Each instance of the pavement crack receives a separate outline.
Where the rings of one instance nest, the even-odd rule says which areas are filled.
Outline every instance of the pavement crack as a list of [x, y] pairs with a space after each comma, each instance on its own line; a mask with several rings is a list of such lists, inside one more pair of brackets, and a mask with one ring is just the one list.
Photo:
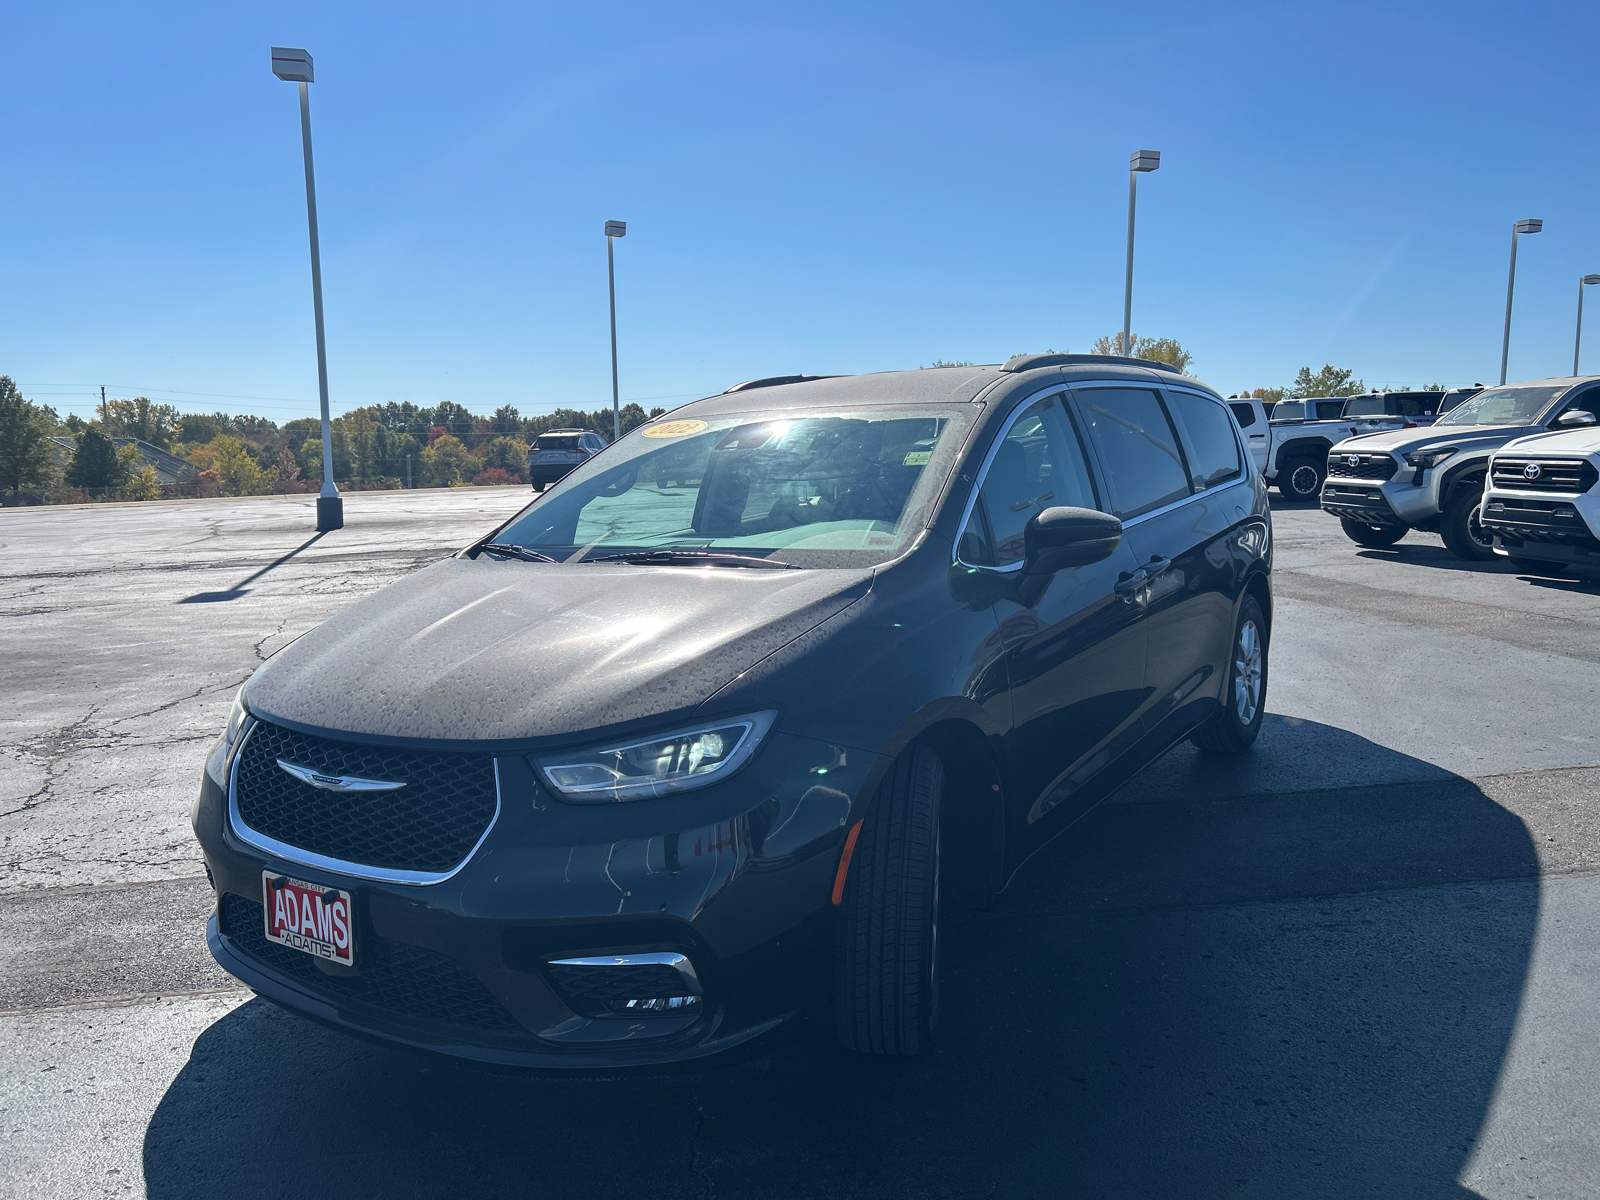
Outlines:
[[700, 1146], [700, 1140], [706, 1126], [706, 1117], [702, 1101], [697, 1088], [690, 1088], [690, 1097], [695, 1113], [695, 1124], [689, 1140], [689, 1172], [703, 1184], [701, 1192], [702, 1200], [714, 1200], [716, 1188], [708, 1168], [702, 1164], [702, 1152]]

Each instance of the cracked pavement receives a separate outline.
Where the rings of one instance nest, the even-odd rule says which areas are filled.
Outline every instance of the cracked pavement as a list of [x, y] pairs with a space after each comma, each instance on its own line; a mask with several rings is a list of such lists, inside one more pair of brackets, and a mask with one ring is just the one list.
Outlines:
[[35, 1197], [329, 1194], [428, 1197], [521, 1194], [570, 1197], [1051, 1196], [1551, 1198], [1600, 1195], [1600, 738], [1600, 587], [1454, 561], [1433, 536], [1411, 534], [1390, 551], [1359, 550], [1319, 510], [1278, 509], [1275, 622], [1267, 723], [1252, 755], [1221, 763], [1178, 747], [1030, 862], [991, 913], [954, 914], [945, 933], [944, 1025], [929, 1054], [906, 1063], [849, 1058], [820, 1040], [692, 1076], [557, 1081], [487, 1074], [346, 1039], [254, 999], [214, 966], [201, 934], [212, 899], [186, 822], [201, 765], [239, 683], [254, 665], [345, 604], [457, 546], [524, 503], [520, 488], [349, 495], [346, 530], [313, 540], [310, 497], [0, 513], [0, 603], [8, 684], [0, 704], [0, 1194]]

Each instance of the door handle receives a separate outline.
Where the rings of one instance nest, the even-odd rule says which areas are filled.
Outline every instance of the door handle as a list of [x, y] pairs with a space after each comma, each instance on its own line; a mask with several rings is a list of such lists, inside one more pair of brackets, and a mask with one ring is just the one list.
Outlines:
[[1146, 580], [1153, 579], [1166, 571], [1173, 565], [1171, 559], [1153, 555], [1151, 559], [1141, 570]]
[[1142, 567], [1134, 571], [1122, 573], [1113, 588], [1114, 594], [1128, 601], [1135, 599], [1138, 591], [1149, 579], [1147, 571]]

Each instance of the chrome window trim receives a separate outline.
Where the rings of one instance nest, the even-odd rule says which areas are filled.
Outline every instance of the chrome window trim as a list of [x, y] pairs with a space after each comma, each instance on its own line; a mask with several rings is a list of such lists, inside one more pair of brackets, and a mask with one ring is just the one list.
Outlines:
[[228, 796], [228, 818], [231, 831], [242, 844], [295, 865], [311, 867], [369, 881], [394, 883], [412, 886], [426, 886], [444, 882], [459, 873], [473, 858], [496, 826], [503, 807], [499, 760], [493, 758], [496, 796], [496, 808], [482, 835], [458, 864], [446, 872], [410, 871], [376, 867], [322, 855], [278, 840], [253, 829], [243, 821], [237, 802], [237, 771], [246, 744], [260, 721], [252, 716], [246, 731], [234, 753], [229, 769]]

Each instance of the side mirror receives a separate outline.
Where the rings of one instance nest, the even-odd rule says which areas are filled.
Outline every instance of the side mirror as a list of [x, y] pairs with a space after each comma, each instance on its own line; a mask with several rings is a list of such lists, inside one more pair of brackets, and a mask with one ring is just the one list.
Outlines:
[[1122, 522], [1111, 515], [1090, 509], [1061, 506], [1044, 509], [1029, 520], [1024, 529], [1024, 575], [1048, 577], [1063, 569], [1099, 562], [1110, 556], [1119, 546], [1122, 535]]
[[1573, 429], [1594, 426], [1600, 423], [1594, 414], [1585, 410], [1574, 409], [1562, 414], [1553, 423], [1553, 427], [1564, 429]]

